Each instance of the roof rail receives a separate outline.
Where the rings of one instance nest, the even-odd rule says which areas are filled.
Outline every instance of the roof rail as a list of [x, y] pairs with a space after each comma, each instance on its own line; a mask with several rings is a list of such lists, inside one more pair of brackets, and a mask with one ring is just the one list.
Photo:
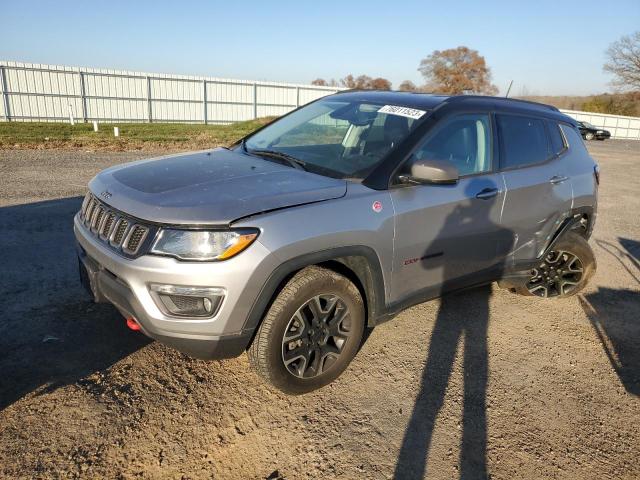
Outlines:
[[550, 105], [521, 99], [502, 97], [493, 96], [473, 95], [457, 95], [449, 98], [449, 100], [462, 101], [466, 99], [480, 99], [493, 101], [508, 102], [516, 102], [525, 104], [545, 108], [554, 111], [560, 111], [557, 107]]

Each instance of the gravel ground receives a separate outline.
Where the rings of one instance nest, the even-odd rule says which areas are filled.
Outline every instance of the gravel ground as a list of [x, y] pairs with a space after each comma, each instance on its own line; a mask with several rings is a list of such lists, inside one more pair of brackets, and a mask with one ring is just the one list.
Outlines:
[[336, 383], [309, 395], [291, 398], [269, 389], [249, 370], [246, 356], [222, 362], [196, 361], [128, 330], [113, 307], [90, 304], [78, 284], [71, 221], [91, 176], [105, 167], [150, 154], [43, 151], [0, 151], [0, 249], [2, 256], [0, 288], [0, 420], [0, 476], [7, 478], [377, 478], [545, 478], [588, 479], [640, 477], [640, 142], [590, 142], [589, 149], [601, 164], [602, 180], [598, 222], [591, 243], [600, 265], [587, 291], [571, 299], [551, 301], [516, 296], [492, 286], [413, 307], [374, 331], [349, 369]]

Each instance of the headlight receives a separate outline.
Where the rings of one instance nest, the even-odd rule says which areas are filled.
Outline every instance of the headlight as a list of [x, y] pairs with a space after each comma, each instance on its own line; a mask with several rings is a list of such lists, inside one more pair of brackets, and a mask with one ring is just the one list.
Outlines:
[[212, 261], [217, 260], [225, 260], [234, 256], [246, 249], [258, 237], [258, 232], [254, 230], [230, 231], [206, 231], [162, 229], [152, 246], [151, 253], [172, 256], [184, 260]]

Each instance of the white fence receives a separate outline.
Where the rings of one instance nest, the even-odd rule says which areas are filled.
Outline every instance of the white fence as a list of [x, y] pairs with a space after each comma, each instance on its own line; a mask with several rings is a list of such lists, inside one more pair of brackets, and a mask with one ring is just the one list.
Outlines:
[[615, 115], [569, 110], [560, 110], [564, 113], [580, 121], [585, 121], [590, 123], [596, 127], [610, 131], [612, 138], [621, 139], [629, 139], [640, 140], [640, 117], [619, 116]]
[[123, 71], [0, 61], [0, 121], [68, 121], [71, 114], [77, 121], [135, 122], [228, 123], [268, 116], [280, 116], [299, 106], [340, 90], [336, 88], [273, 82], [258, 82], [195, 76], [170, 75]]
[[[0, 61], [0, 121], [68, 121], [71, 114], [78, 121], [127, 122], [229, 123], [267, 116], [280, 116], [299, 106], [340, 90], [339, 88], [285, 83], [221, 79], [209, 77], [156, 74], [113, 70]], [[562, 110], [566, 114], [610, 131], [613, 138], [640, 139], [640, 118], [566, 110]]]

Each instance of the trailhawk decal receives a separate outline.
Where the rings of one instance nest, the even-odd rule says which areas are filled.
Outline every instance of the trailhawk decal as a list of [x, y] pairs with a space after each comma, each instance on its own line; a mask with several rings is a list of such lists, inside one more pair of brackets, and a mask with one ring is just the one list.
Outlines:
[[427, 112], [425, 111], [406, 107], [390, 105], [386, 105], [378, 110], [378, 113], [384, 113], [388, 114], [401, 116], [418, 120], [421, 117]]

